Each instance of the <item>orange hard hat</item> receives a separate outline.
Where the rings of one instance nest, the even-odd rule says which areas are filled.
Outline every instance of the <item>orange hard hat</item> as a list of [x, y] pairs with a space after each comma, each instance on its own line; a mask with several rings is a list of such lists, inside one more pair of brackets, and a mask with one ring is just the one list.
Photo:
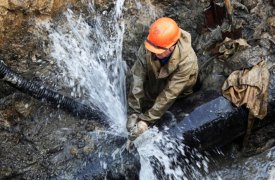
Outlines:
[[158, 19], [152, 24], [150, 28], [149, 33], [145, 42], [145, 47], [150, 51], [157, 54], [160, 54], [167, 50], [173, 45], [177, 42], [181, 35], [181, 31], [177, 24], [173, 19], [167, 17], [163, 17]]

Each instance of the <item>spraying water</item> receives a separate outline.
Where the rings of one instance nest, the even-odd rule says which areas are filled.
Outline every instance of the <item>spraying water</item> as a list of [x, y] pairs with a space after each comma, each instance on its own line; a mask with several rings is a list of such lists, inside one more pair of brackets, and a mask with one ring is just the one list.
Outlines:
[[175, 139], [170, 137], [165, 131], [159, 132], [158, 128], [155, 127], [144, 133], [144, 134], [136, 140], [135, 144], [137, 148], [140, 155], [141, 163], [140, 179], [150, 179], [154, 180], [163, 179], [169, 180], [180, 179], [202, 179], [204, 173], [208, 173], [208, 166], [209, 160], [206, 155], [201, 153], [195, 149], [187, 146], [181, 141], [184, 139]]
[[122, 46], [124, 30], [124, 22], [120, 19], [121, 11], [124, 1], [121, 0], [116, 3], [116, 10], [110, 21], [111, 24], [106, 24], [101, 18], [101, 16], [97, 16], [93, 5], [90, 1], [89, 4], [88, 9], [90, 13], [96, 15], [91, 19], [87, 20], [83, 17], [81, 15], [77, 16], [69, 9], [65, 14], [65, 21], [63, 25], [53, 28], [48, 25], [49, 36], [52, 42], [52, 56], [56, 61], [56, 63], [60, 72], [58, 78], [64, 82], [66, 87], [72, 88], [71, 97], [82, 99], [86, 103], [92, 103], [105, 112], [108, 117], [111, 128], [118, 133], [126, 132], [125, 124], [126, 116], [126, 104], [125, 75], [126, 65], [122, 58]]

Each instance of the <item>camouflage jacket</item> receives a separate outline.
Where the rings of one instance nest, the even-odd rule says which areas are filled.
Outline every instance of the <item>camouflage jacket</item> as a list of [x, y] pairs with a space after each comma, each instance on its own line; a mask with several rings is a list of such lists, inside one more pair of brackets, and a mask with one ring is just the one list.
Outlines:
[[154, 101], [153, 106], [140, 116], [140, 119], [153, 123], [162, 116], [165, 112], [173, 103], [179, 95], [187, 95], [192, 93], [192, 88], [196, 82], [198, 74], [198, 70], [197, 57], [191, 45], [191, 37], [188, 32], [181, 30], [182, 34], [168, 62], [164, 66], [160, 66], [160, 62], [156, 59], [154, 54], [149, 51], [142, 45], [139, 49], [138, 54], [138, 58], [131, 70], [132, 76], [133, 77], [128, 98], [129, 107], [137, 113], [142, 113], [141, 110], [142, 104], [144, 100], [150, 100]]

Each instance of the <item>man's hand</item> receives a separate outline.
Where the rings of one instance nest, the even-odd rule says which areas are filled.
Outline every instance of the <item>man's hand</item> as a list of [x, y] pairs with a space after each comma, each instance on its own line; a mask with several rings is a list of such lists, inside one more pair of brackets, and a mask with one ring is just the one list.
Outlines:
[[139, 120], [135, 125], [129, 132], [129, 137], [128, 135], [129, 140], [133, 141], [139, 136], [147, 130], [148, 130], [148, 125], [145, 121]]
[[128, 131], [130, 132], [131, 129], [135, 126], [138, 121], [138, 114], [135, 113], [131, 114], [129, 117], [128, 115], [127, 125], [128, 126], [126, 126]]
[[148, 130], [148, 123], [142, 119], [140, 118], [143, 117], [143, 114], [135, 114], [135, 113], [128, 116], [127, 125], [127, 129], [129, 132], [129, 137], [128, 135], [129, 140], [133, 141], [140, 135], [147, 130]]

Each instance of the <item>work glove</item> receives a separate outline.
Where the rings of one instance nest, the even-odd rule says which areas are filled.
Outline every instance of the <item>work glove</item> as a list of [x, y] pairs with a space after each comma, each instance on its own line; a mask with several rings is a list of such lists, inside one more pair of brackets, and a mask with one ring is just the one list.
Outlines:
[[129, 133], [131, 129], [135, 126], [138, 121], [138, 114], [135, 113], [131, 114], [129, 117], [128, 115], [127, 124], [126, 126], [128, 131]]
[[128, 139], [131, 141], [133, 141], [143, 133], [147, 130], [148, 130], [148, 126], [147, 122], [140, 120], [130, 129]]

